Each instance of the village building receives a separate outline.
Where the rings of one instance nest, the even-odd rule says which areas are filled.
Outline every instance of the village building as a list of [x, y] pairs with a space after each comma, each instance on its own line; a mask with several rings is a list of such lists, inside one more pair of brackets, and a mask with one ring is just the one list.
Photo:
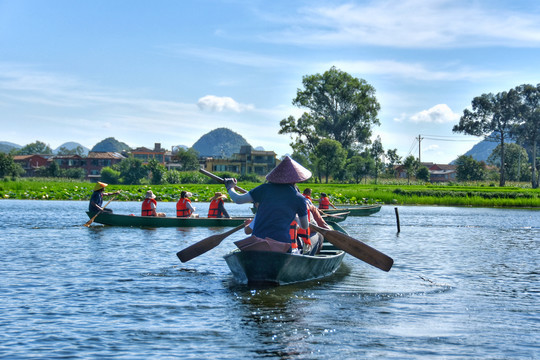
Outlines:
[[[440, 164], [436, 164], [432, 162], [422, 162], [421, 165], [427, 167], [429, 171], [430, 177], [430, 182], [434, 183], [437, 182], [453, 182], [457, 180], [457, 165]], [[396, 177], [400, 179], [407, 179], [407, 171], [404, 165], [399, 165], [395, 167]]]
[[251, 146], [247, 145], [245, 146], [241, 146], [239, 153], [234, 153], [231, 159], [217, 158], [206, 158], [202, 167], [206, 170], [212, 172], [218, 171], [225, 172], [234, 172], [242, 175], [251, 173], [263, 176], [270, 172], [270, 171], [281, 162], [277, 159], [277, 155], [274, 151], [254, 150]]
[[154, 149], [149, 149], [145, 147], [139, 147], [131, 151], [131, 153], [135, 159], [142, 160], [143, 164], [147, 164], [150, 160], [154, 159], [158, 161], [160, 164], [165, 165], [168, 163], [171, 163], [172, 156], [172, 152], [162, 148], [160, 143], [155, 143]]
[[47, 165], [47, 160], [53, 155], [43, 155], [35, 154], [33, 155], [17, 155], [13, 156], [14, 163], [19, 164], [23, 169], [25, 171], [24, 176], [31, 177], [35, 176], [35, 173], [38, 168], [43, 167]]

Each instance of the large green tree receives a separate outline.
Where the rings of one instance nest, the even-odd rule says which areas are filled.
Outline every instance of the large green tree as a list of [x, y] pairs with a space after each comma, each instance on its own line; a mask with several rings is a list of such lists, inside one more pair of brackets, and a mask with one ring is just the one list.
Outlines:
[[[520, 145], [513, 143], [506, 144], [505, 159], [505, 173], [509, 181], [530, 181], [531, 173], [528, 161], [528, 155], [525, 149]], [[501, 164], [501, 148], [499, 144], [487, 159], [488, 164], [494, 165], [500, 168]]]
[[348, 151], [356, 144], [369, 144], [373, 125], [380, 125], [377, 117], [380, 106], [375, 96], [375, 89], [364, 80], [356, 78], [333, 67], [323, 74], [308, 75], [303, 77], [303, 89], [298, 89], [296, 98], [292, 102], [295, 106], [309, 110], [296, 120], [292, 115], [280, 122], [280, 134], [289, 134], [293, 140], [291, 146], [297, 153], [311, 154], [321, 139], [326, 138], [337, 141]]
[[53, 152], [49, 145], [39, 141], [36, 141], [36, 142], [28, 144], [19, 150], [15, 152], [18, 155], [23, 155], [44, 154], [53, 154]]
[[[518, 91], [511, 89], [511, 90], [499, 93], [495, 95], [490, 93], [475, 97], [472, 101], [472, 110], [466, 109], [460, 119], [459, 123], [453, 127], [453, 132], [458, 132], [465, 133], [470, 135], [487, 137], [493, 134], [497, 139], [501, 148], [500, 153], [503, 164], [505, 160], [505, 146], [511, 131], [517, 122], [520, 109], [520, 100]], [[505, 186], [505, 170], [503, 166], [500, 169], [500, 186]]]
[[347, 155], [347, 151], [343, 149], [340, 143], [334, 140], [328, 139], [324, 139], [319, 142], [312, 154], [312, 162], [315, 166], [320, 179], [323, 174], [327, 183], [330, 176], [338, 173], [338, 171], [344, 167]]
[[486, 176], [485, 165], [483, 162], [476, 161], [472, 156], [468, 155], [460, 155], [456, 161], [457, 169], [456, 168], [457, 176], [457, 180], [462, 181], [475, 181], [484, 180]]
[[361, 154], [352, 156], [349, 160], [348, 158], [347, 170], [350, 175], [354, 180], [356, 184], [360, 183], [364, 177], [366, 177], [372, 170], [376, 166], [373, 158], [368, 152], [364, 152]]
[[379, 136], [377, 136], [376, 140], [374, 140], [370, 149], [370, 154], [373, 156], [375, 165], [374, 167], [374, 171], [375, 183], [377, 183], [379, 173], [382, 169], [384, 164], [383, 163], [381, 159], [381, 158], [384, 154], [384, 149], [381, 140]]
[[420, 162], [412, 155], [410, 155], [404, 160], [403, 165], [406, 171], [407, 175], [408, 184], [410, 184], [410, 180], [411, 176], [414, 176], [419, 168], [420, 164]]
[[191, 148], [188, 149], [178, 148], [178, 150], [174, 153], [173, 158], [174, 161], [178, 161], [182, 166], [182, 170], [184, 171], [199, 170], [199, 165], [198, 157], [199, 153], [195, 149]]
[[142, 160], [134, 158], [135, 157], [129, 157], [124, 159], [119, 163], [113, 166], [114, 169], [120, 172], [121, 180], [122, 184], [128, 184], [135, 185], [140, 184], [141, 180], [148, 175], [148, 170], [143, 164]]
[[528, 147], [531, 153], [531, 172], [532, 170], [531, 178], [532, 188], [539, 188], [539, 176], [536, 175], [537, 159], [537, 149], [540, 144], [540, 84], [535, 86], [527, 84], [518, 87], [517, 88], [521, 98], [521, 106], [517, 123], [512, 132], [517, 139]]
[[18, 164], [14, 162], [12, 155], [3, 153], [0, 153], [0, 178], [7, 176], [14, 176], [14, 177], [22, 175], [24, 173], [24, 169]]

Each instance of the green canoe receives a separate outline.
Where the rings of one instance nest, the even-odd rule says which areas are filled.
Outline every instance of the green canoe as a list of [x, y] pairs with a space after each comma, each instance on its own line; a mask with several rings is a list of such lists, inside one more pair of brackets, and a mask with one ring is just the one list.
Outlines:
[[[345, 252], [338, 249], [328, 242], [324, 242], [322, 249], [316, 256], [302, 255], [294, 255], [289, 253], [285, 253], [254, 251], [241, 251], [237, 249], [226, 255], [224, 257], [236, 281], [245, 284], [265, 284], [282, 285], [312, 280], [322, 278], [331, 275], [338, 269], [342, 262]], [[333, 223], [329, 223], [336, 230], [345, 232], [342, 228]]]
[[[157, 217], [144, 216], [123, 215], [111, 213], [101, 213], [95, 218], [94, 222], [106, 225], [115, 226], [142, 227], [152, 228], [165, 227], [234, 227], [243, 223], [249, 217], [217, 218], [207, 218], [203, 217], [195, 218]], [[95, 213], [86, 211], [90, 219], [95, 215]]]
[[321, 210], [327, 214], [334, 214], [338, 213], [349, 212], [348, 216], [368, 216], [372, 214], [376, 213], [380, 211], [382, 206], [381, 204], [375, 204], [373, 205], [364, 205], [347, 207], [345, 206], [338, 206], [337, 209], [333, 209]]

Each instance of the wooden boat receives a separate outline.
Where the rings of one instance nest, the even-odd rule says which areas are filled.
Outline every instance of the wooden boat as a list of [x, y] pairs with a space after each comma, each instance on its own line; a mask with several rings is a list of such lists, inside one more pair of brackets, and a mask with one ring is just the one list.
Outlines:
[[[282, 285], [312, 280], [322, 278], [331, 275], [338, 269], [342, 262], [345, 252], [338, 249], [328, 242], [325, 241], [321, 250], [316, 256], [302, 255], [295, 255], [288, 253], [267, 252], [259, 251], [241, 251], [238, 249], [224, 256], [225, 260], [237, 282], [246, 284], [265, 284]], [[334, 229], [342, 232], [346, 232], [335, 223], [328, 222]]]
[[345, 207], [347, 206], [338, 206], [337, 209], [333, 209], [321, 210], [327, 214], [334, 214], [338, 213], [349, 212], [348, 216], [368, 216], [375, 213], [379, 212], [382, 206], [381, 204], [375, 204], [371, 205], [364, 205]]
[[[161, 217], [141, 216], [125, 215], [102, 212], [93, 221], [101, 224], [113, 226], [144, 227], [150, 228], [167, 227], [234, 227], [243, 223], [249, 217], [217, 218], [209, 218], [205, 217], [193, 218]], [[87, 214], [91, 219], [96, 213], [87, 211]]]

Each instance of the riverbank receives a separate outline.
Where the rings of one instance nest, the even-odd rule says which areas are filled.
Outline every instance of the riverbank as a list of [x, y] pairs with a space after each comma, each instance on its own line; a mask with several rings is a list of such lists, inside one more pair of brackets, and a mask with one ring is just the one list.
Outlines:
[[[533, 189], [514, 186], [500, 187], [485, 185], [428, 185], [362, 184], [313, 184], [307, 183], [298, 185], [301, 190], [307, 187], [312, 188], [315, 200], [322, 191], [328, 194], [334, 204], [346, 204], [379, 203], [397, 205], [435, 205], [458, 206], [497, 207], [540, 208], [540, 189]], [[0, 181], [0, 199], [51, 200], [89, 200], [95, 184], [86, 182], [60, 181], [27, 179], [14, 181]], [[156, 195], [158, 201], [177, 201], [182, 190], [190, 191], [194, 194], [193, 201], [206, 202], [218, 191], [225, 192], [224, 186], [220, 184], [177, 184], [173, 185], [109, 185], [108, 191], [123, 190], [114, 201], [142, 201], [147, 190], [152, 190]], [[259, 185], [258, 183], [241, 183], [242, 188], [249, 190]]]

